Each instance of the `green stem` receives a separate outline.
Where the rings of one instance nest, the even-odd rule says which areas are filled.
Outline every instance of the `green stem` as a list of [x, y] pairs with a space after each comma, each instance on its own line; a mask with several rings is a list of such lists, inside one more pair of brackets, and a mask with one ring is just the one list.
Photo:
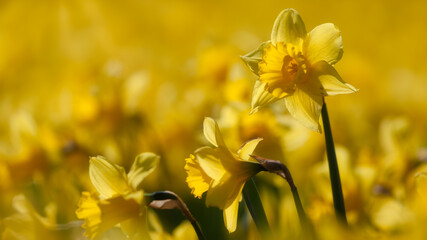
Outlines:
[[326, 144], [326, 149], [328, 160], [329, 170], [332, 190], [334, 206], [335, 212], [338, 219], [342, 220], [343, 223], [347, 224], [344, 200], [343, 196], [341, 183], [338, 165], [331, 130], [326, 104], [324, 102], [321, 113], [324, 127], [325, 140]]
[[294, 186], [292, 187], [291, 185], [291, 190], [294, 200], [297, 211], [300, 221], [301, 225], [304, 226], [306, 225], [308, 220], [303, 208], [298, 192], [296, 187]]
[[184, 216], [189, 220], [193, 227], [199, 239], [200, 240], [205, 240], [206, 238], [201, 230], [200, 226], [196, 219], [194, 218], [186, 205], [179, 196], [172, 192], [168, 191], [157, 191], [159, 192], [149, 193], [145, 193], [144, 196], [147, 205], [157, 209], [168, 209], [172, 208], [169, 206], [161, 207], [151, 203], [153, 203], [157, 201], [163, 201], [168, 200], [175, 201], [176, 204], [172, 207], [179, 209]]
[[296, 187], [292, 183], [291, 187], [291, 191], [294, 199], [295, 204], [302, 228], [307, 232], [303, 233], [305, 234], [306, 239], [317, 239], [314, 229], [314, 228], [311, 222], [308, 218], [303, 208], [298, 192]]
[[252, 217], [257, 228], [261, 234], [265, 238], [271, 236], [271, 232], [263, 206], [257, 189], [253, 178], [250, 178], [246, 183], [243, 189], [243, 196], [248, 209]]

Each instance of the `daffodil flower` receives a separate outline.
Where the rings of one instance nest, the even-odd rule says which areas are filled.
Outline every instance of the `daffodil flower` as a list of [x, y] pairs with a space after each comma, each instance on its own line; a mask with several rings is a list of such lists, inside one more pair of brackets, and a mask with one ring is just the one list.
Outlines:
[[197, 149], [186, 161], [185, 169], [188, 175], [186, 180], [189, 186], [192, 190], [192, 194], [196, 197], [201, 198], [203, 193], [207, 191], [206, 202], [206, 206], [215, 206], [223, 210], [223, 214], [225, 225], [229, 232], [235, 232], [237, 224], [238, 206], [242, 198], [242, 190], [246, 181], [257, 173], [263, 169], [256, 161], [250, 161], [250, 155], [258, 144], [262, 139], [260, 138], [252, 140], [244, 144], [240, 149], [237, 154], [233, 154], [226, 146], [222, 137], [217, 123], [211, 118], [205, 118], [204, 123], [204, 132], [205, 138], [216, 148], [212, 148], [207, 146]]
[[[84, 219], [83, 228], [87, 229], [85, 234], [88, 238], [92, 239], [119, 223], [121, 223], [121, 227], [127, 235], [145, 234], [149, 233], [140, 233], [134, 228], [134, 224], [125, 220], [140, 220], [145, 210], [145, 206], [143, 202], [143, 191], [140, 186], [145, 177], [154, 170], [157, 165], [160, 157], [152, 153], [143, 153], [137, 156], [128, 174], [125, 172], [124, 168], [100, 156], [90, 158], [89, 175], [92, 183], [99, 194], [84, 192], [82, 194], [76, 214], [79, 219]], [[142, 226], [137, 227], [142, 228]]]
[[357, 89], [343, 81], [333, 66], [341, 59], [343, 52], [341, 33], [333, 23], [320, 24], [307, 34], [304, 24], [299, 14], [293, 9], [286, 9], [279, 14], [275, 21], [271, 35], [271, 40], [263, 43], [259, 48], [241, 57], [247, 65], [259, 78], [255, 84], [252, 100], [252, 113], [256, 112], [260, 107], [283, 98], [290, 114], [305, 126], [315, 131], [320, 132], [319, 118], [325, 96], [354, 93]]

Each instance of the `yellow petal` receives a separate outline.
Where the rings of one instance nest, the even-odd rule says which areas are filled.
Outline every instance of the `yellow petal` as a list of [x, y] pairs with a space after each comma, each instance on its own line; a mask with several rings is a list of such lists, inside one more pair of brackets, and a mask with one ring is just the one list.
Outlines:
[[231, 205], [223, 210], [223, 216], [225, 225], [230, 234], [231, 233], [235, 231], [237, 226], [239, 201], [240, 197], [237, 197]]
[[295, 46], [299, 46], [302, 41], [307, 35], [304, 23], [301, 18], [297, 11], [293, 9], [284, 9], [279, 15], [276, 19], [272, 30], [271, 37], [271, 41], [274, 45], [278, 42], [291, 43], [295, 45]]
[[150, 174], [157, 166], [159, 162], [160, 157], [159, 156], [155, 154], [150, 152], [145, 152], [147, 153], [142, 153], [137, 156], [128, 174], [128, 179], [130, 186], [134, 189], [139, 189], [140, 185], [146, 176]]
[[88, 238], [92, 239], [101, 234], [118, 223], [128, 219], [137, 218], [140, 213], [140, 208], [138, 203], [133, 199], [125, 199], [121, 196], [101, 201], [94, 195], [84, 191], [80, 200], [78, 209], [76, 210], [76, 214], [79, 219], [84, 219], [85, 223], [81, 226], [87, 230], [85, 234]]
[[293, 94], [285, 98], [286, 107], [291, 115], [302, 124], [306, 127], [314, 131], [321, 132], [320, 128], [319, 119], [323, 103], [322, 92], [321, 86], [319, 81], [315, 79], [309, 79], [310, 83], [300, 84], [297, 85], [297, 88]]
[[99, 227], [102, 221], [101, 216], [102, 212], [98, 205], [99, 199], [94, 195], [87, 192], [83, 192], [81, 197], [79, 201], [78, 208], [76, 211], [77, 218], [86, 220], [82, 227], [86, 229], [85, 235], [90, 239], [94, 238], [98, 233]]
[[261, 60], [262, 62], [262, 57], [264, 50], [264, 48], [270, 44], [270, 40], [266, 42], [262, 43], [258, 48], [251, 52], [243, 56], [241, 56], [241, 58], [252, 72], [258, 75], [259, 70], [258, 68], [258, 64]]
[[427, 172], [421, 172], [417, 174], [416, 173], [415, 177], [417, 192], [422, 196], [427, 198]]
[[122, 195], [126, 193], [130, 190], [128, 183], [127, 176], [123, 167], [117, 165], [107, 160], [101, 156], [96, 157], [90, 157], [89, 175], [92, 183], [96, 189], [101, 195], [104, 198], [109, 198], [118, 195]]
[[257, 80], [254, 87], [252, 97], [251, 106], [251, 110], [250, 114], [256, 113], [259, 109], [259, 108], [276, 101], [280, 99], [278, 98], [277, 98], [270, 93], [266, 90], [266, 83], [261, 83], [261, 81]]
[[193, 227], [192, 228], [192, 224], [188, 221], [183, 221], [179, 226], [174, 229], [172, 235], [173, 235], [173, 239], [178, 240], [185, 240], [198, 239]]
[[[124, 221], [120, 222], [120, 227], [123, 232], [127, 237], [126, 239], [134, 240], [141, 239], [151, 239], [149, 233], [146, 216], [146, 210], [143, 208], [145, 212], [141, 214], [138, 217], [129, 219]], [[150, 221], [150, 225], [151, 227], [151, 223]]]
[[212, 144], [216, 147], [223, 146], [225, 146], [225, 144], [222, 138], [217, 122], [213, 119], [209, 117], [205, 117], [203, 125], [204, 130], [203, 131], [206, 139]]
[[334, 24], [330, 23], [326, 23], [316, 27], [308, 34], [307, 38], [304, 43], [304, 49], [303, 47], [304, 54], [309, 62], [313, 64], [323, 60], [332, 65], [339, 61], [343, 54], [343, 50], [341, 33]]
[[197, 160], [200, 165], [201, 168], [211, 179], [218, 180], [224, 175], [226, 171], [222, 163], [221, 159], [222, 155], [220, 153], [217, 149], [213, 149], [209, 147], [203, 147], [196, 150], [195, 155]]
[[320, 61], [315, 64], [312, 67], [313, 74], [315, 78], [318, 78], [325, 92], [324, 93], [325, 96], [331, 96], [341, 94], [347, 94], [354, 93], [358, 91], [355, 87], [343, 81], [342, 79], [334, 67], [333, 67], [324, 61]]
[[185, 159], [186, 164], [185, 165], [184, 169], [186, 170], [187, 174], [186, 182], [191, 190], [191, 193], [196, 197], [201, 198], [203, 193], [207, 191], [209, 189], [209, 185], [211, 181], [211, 178], [203, 171], [194, 155], [190, 155], [190, 157]]
[[206, 204], [209, 208], [209, 206], [215, 206], [221, 209], [224, 209], [230, 206], [239, 197], [245, 182], [248, 179], [241, 178], [227, 173], [219, 180], [212, 183], [207, 193], [206, 200]]
[[263, 140], [263, 138], [256, 138], [258, 139], [254, 139], [247, 142], [242, 145], [238, 152], [240, 158], [247, 161], [251, 158], [250, 157], [249, 155], [252, 154], [259, 142]]

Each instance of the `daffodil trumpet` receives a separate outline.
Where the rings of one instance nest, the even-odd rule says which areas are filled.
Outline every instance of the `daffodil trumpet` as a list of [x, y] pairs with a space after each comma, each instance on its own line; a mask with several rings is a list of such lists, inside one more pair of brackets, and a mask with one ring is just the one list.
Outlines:
[[190, 211], [184, 201], [176, 194], [170, 191], [160, 191], [152, 193], [144, 193], [144, 199], [147, 205], [153, 208], [158, 209], [176, 209], [180, 210], [183, 215], [187, 218], [192, 225], [197, 235], [199, 240], [204, 240], [206, 239], [202, 231], [198, 222], [192, 215]]
[[344, 200], [341, 183], [338, 165], [336, 155], [334, 143], [332, 135], [330, 123], [327, 110], [326, 103], [324, 103], [322, 109], [321, 113], [324, 129], [325, 140], [327, 156], [328, 160], [329, 172], [331, 184], [333, 198], [334, 208], [338, 219], [342, 220], [343, 224], [347, 224], [345, 205]]

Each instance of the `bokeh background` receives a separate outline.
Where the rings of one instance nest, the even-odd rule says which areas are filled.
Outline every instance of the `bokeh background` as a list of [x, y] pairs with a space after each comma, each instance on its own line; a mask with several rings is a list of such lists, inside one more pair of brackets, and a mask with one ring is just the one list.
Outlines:
[[[2, 0], [0, 4], [0, 230], [4, 239], [84, 239], [75, 214], [81, 191], [94, 190], [88, 178], [88, 156], [103, 155], [108, 159], [129, 169], [137, 153], [151, 151], [161, 156], [160, 165], [144, 182], [144, 191], [170, 190], [179, 194], [186, 202], [209, 239], [255, 239], [259, 238], [248, 213], [242, 204], [237, 232], [229, 235], [224, 227], [221, 210], [214, 208], [206, 208], [203, 200], [193, 198], [185, 181], [184, 159], [198, 147], [207, 145], [202, 134], [202, 123], [205, 116], [211, 116], [218, 121], [230, 150], [237, 150], [241, 143], [256, 137], [265, 138], [256, 151], [257, 155], [282, 161], [290, 168], [307, 212], [322, 236], [329, 239], [347, 234], [333, 224], [334, 215], [325, 155], [323, 136], [304, 128], [289, 116], [282, 102], [278, 102], [253, 115], [249, 115], [251, 93], [256, 76], [247, 69], [239, 58], [270, 38], [270, 32], [275, 18], [284, 8], [294, 8], [300, 13], [308, 31], [321, 23], [332, 22], [342, 31], [345, 55], [335, 66], [345, 81], [361, 90], [355, 94], [327, 97], [327, 102], [339, 161], [348, 216], [353, 232], [348, 237], [393, 239], [422, 238], [427, 235], [421, 224], [427, 217], [427, 210], [420, 198], [415, 181], [415, 174], [427, 171], [427, 62], [425, 56], [427, 52], [427, 2], [422, 0], [336, 1], [142, 1], [104, 1], [98, 0], [48, 1]], [[299, 225], [291, 194], [285, 182], [277, 177], [262, 173], [257, 176], [257, 182], [269, 220], [279, 239], [293, 238], [298, 235]], [[173, 231], [184, 219], [178, 211], [155, 211], [166, 237], [174, 238]], [[48, 226], [65, 226], [58, 230]]]

